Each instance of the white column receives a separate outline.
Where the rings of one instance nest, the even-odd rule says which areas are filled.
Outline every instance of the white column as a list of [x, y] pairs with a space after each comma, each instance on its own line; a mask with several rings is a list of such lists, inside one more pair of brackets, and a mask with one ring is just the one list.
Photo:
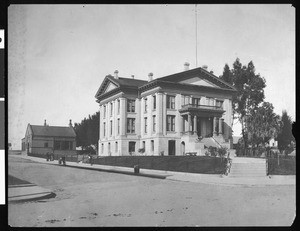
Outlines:
[[125, 136], [126, 134], [126, 128], [127, 124], [126, 117], [126, 99], [122, 97], [121, 99], [120, 97], [120, 134], [121, 136]]
[[191, 114], [188, 114], [188, 133], [191, 134], [191, 124], [192, 126], [191, 118]]
[[213, 117], [213, 133], [214, 135], [217, 134], [217, 129], [216, 131], [217, 125], [216, 127], [217, 123], [217, 117]]
[[167, 108], [166, 101], [167, 103], [166, 98], [168, 97], [164, 94], [163, 93], [162, 107], [163, 109], [162, 120], [163, 134], [166, 135], [167, 131], [167, 124], [166, 120], [167, 116]]
[[157, 103], [156, 108], [157, 106], [156, 123], [156, 134], [158, 135], [162, 135], [163, 133], [163, 94], [161, 93], [157, 93], [157, 101], [156, 101]]
[[223, 118], [219, 118], [219, 134], [223, 134], [223, 123], [224, 119]]
[[194, 128], [193, 129], [194, 135], [197, 135], [197, 117], [198, 116], [194, 115]]

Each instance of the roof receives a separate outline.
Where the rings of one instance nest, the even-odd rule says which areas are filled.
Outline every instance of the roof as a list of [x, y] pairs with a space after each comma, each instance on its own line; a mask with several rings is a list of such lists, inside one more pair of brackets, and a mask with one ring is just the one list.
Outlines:
[[31, 129], [34, 136], [41, 136], [60, 137], [76, 137], [76, 134], [73, 128], [71, 127], [50, 126], [33, 125], [29, 125]]
[[144, 85], [149, 81], [143, 80], [130, 78], [120, 77], [117, 79], [110, 75], [107, 75], [102, 83], [95, 96], [96, 97], [102, 94], [109, 83], [109, 82], [113, 82], [116, 86], [118, 88], [114, 89], [115, 91], [118, 90], [126, 88], [131, 88], [138, 90], [139, 87]]
[[157, 80], [162, 81], [166, 81], [177, 82], [182, 80], [186, 78], [189, 78], [194, 75], [199, 75], [203, 78], [204, 78], [217, 85], [223, 88], [224, 88], [236, 91], [234, 90], [237, 90], [230, 84], [224, 81], [213, 74], [204, 69], [200, 67], [186, 71], [181, 72], [173, 74], [163, 77], [157, 79]]
[[[181, 88], [187, 90], [204, 90], [202, 89], [226, 92], [232, 94], [237, 91], [233, 86], [216, 76], [211, 73], [200, 67], [193, 69], [158, 78], [151, 81], [129, 78], [120, 77], [117, 79], [111, 75], [107, 75], [103, 81], [97, 92], [95, 96], [98, 102], [103, 99], [111, 96], [120, 92], [124, 90], [133, 92], [137, 94], [152, 88], [159, 86], [159, 87], [163, 86]], [[198, 85], [186, 83], [182, 83], [183, 80], [194, 78], [194, 77], [198, 77], [205, 80], [218, 87]], [[105, 91], [112, 85], [109, 84], [115, 85], [109, 91]]]

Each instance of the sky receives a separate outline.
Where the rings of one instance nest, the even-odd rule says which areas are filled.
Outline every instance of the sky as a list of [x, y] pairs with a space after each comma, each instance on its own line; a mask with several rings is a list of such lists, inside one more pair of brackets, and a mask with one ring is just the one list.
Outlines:
[[[105, 76], [118, 70], [121, 77], [129, 77], [135, 74], [135, 78], [147, 80], [149, 71], [154, 74], [153, 79], [183, 71], [183, 64], [189, 61], [191, 69], [205, 65], [217, 76], [222, 74], [226, 62], [231, 68], [233, 63], [238, 57], [244, 66], [253, 61], [257, 72], [266, 79], [265, 100], [273, 104], [275, 112], [280, 115], [284, 109], [295, 121], [295, 8], [288, 4], [248, 5], [220, 5], [216, 4], [200, 5], [186, 5], [10, 5], [8, 9], [8, 142], [12, 143], [12, 149], [21, 149], [21, 140], [25, 135], [28, 123], [35, 125], [43, 125], [45, 119], [50, 126], [68, 126], [70, 118], [73, 123], [80, 123], [83, 118], [95, 113], [100, 108], [95, 99], [95, 95]], [[236, 123], [233, 128], [235, 136], [240, 135], [240, 126]], [[197, 41], [196, 38], [196, 16], [197, 18]], [[196, 63], [196, 46], [197, 48], [197, 66]]]

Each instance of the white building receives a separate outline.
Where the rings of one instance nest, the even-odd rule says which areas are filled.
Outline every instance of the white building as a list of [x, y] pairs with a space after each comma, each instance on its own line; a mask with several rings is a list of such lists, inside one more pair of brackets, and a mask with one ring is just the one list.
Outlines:
[[160, 155], [163, 151], [164, 155], [183, 155], [189, 152], [197, 153], [197, 155], [204, 155], [204, 148], [210, 146], [224, 146], [229, 148], [232, 143], [232, 96], [236, 91], [233, 86], [223, 81], [203, 68], [188, 69], [189, 64], [185, 62], [185, 71], [160, 78], [153, 79], [153, 73], [148, 74], [148, 81], [131, 78], [118, 77], [118, 71], [115, 71], [114, 76], [106, 76], [95, 96], [100, 106], [100, 117], [99, 156], [114, 156], [138, 154], [138, 149], [145, 149], [144, 155]]

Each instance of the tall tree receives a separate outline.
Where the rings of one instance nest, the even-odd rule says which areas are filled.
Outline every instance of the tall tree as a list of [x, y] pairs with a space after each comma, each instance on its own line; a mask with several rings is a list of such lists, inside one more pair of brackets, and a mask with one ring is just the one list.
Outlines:
[[100, 116], [99, 112], [97, 112], [91, 116], [89, 114], [88, 118], [84, 118], [81, 122], [82, 123], [75, 123], [74, 128], [74, 129], [76, 133], [76, 140], [77, 146], [80, 146], [85, 149], [91, 146], [91, 145], [95, 146], [97, 151], [98, 146], [99, 134], [99, 116]]
[[223, 79], [234, 86], [236, 88], [237, 92], [233, 98], [232, 105], [234, 114], [233, 119], [238, 119], [241, 124], [242, 128], [242, 134], [244, 142], [245, 147], [248, 147], [247, 140], [246, 127], [247, 125], [245, 119], [250, 116], [251, 111], [258, 107], [258, 106], [264, 99], [264, 89], [266, 86], [265, 79], [258, 74], [255, 73], [255, 67], [252, 61], [249, 62], [247, 66], [243, 66], [238, 57], [234, 63], [233, 62], [233, 67], [230, 71], [231, 75], [229, 74], [227, 64], [225, 65], [223, 75], [219, 78]]
[[295, 141], [295, 139], [292, 133], [292, 120], [290, 116], [288, 115], [286, 110], [285, 110], [283, 111], [282, 112], [281, 120], [282, 124], [282, 128], [281, 131], [278, 135], [278, 139], [277, 137], [278, 143], [278, 148], [280, 151], [281, 153], [284, 149], [285, 151], [290, 146], [292, 141], [296, 142]]
[[257, 146], [261, 144], [264, 146], [271, 138], [277, 138], [277, 136], [280, 130], [280, 116], [275, 114], [273, 110], [274, 108], [272, 104], [268, 102], [263, 102], [262, 105], [251, 110], [250, 114], [252, 115], [246, 118], [247, 129], [246, 132], [249, 143], [251, 143], [253, 147]]

